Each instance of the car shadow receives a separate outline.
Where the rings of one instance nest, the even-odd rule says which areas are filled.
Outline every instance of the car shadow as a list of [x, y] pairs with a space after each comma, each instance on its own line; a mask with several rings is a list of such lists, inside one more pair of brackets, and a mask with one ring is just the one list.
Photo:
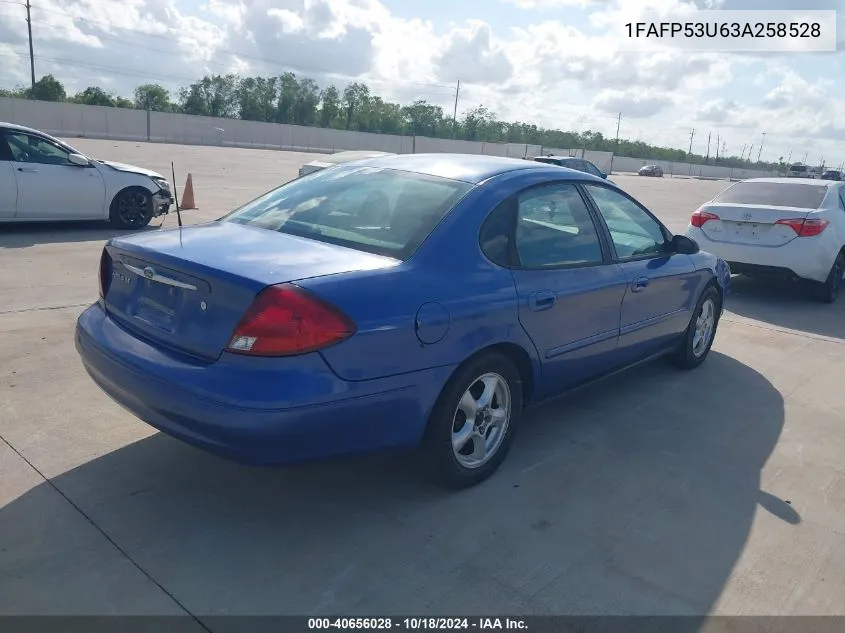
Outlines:
[[833, 338], [845, 339], [845, 302], [842, 298], [834, 304], [825, 304], [815, 301], [810, 295], [808, 288], [805, 284], [762, 279], [753, 279], [740, 275], [734, 275], [731, 280], [731, 293], [726, 302], [726, 310], [740, 316], [764, 322], [779, 327], [801, 331]]
[[161, 222], [160, 218], [155, 218], [149, 226], [139, 230], [126, 230], [118, 229], [106, 222], [95, 221], [12, 223], [4, 224], [0, 230], [0, 248], [25, 248], [42, 244], [103, 241], [119, 236], [157, 230]]
[[[785, 420], [782, 396], [762, 375], [730, 357], [715, 353], [695, 372], [679, 372], [659, 361], [529, 410], [512, 451], [498, 474], [480, 486], [459, 492], [442, 491], [421, 480], [407, 456], [383, 455], [272, 469], [246, 467], [212, 457], [161, 434], [152, 435], [53, 478], [50, 482], [149, 576], [214, 631], [226, 630], [227, 622], [213, 617], [236, 614], [481, 614], [545, 614], [704, 615], [715, 605], [743, 549], [758, 505], [790, 525], [801, 521], [792, 508], [760, 488], [760, 471], [778, 441]], [[44, 483], [0, 509], [0, 571], [0, 612], [55, 612], [68, 602], [76, 610], [103, 590], [99, 584], [80, 588], [97, 563], [75, 549], [67, 513], [47, 513], [51, 484]], [[36, 560], [23, 560], [14, 543], [35, 543]]]

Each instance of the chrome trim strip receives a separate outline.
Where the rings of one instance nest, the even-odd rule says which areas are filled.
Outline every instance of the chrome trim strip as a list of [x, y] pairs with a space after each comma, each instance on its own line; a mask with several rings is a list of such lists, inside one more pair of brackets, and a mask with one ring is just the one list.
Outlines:
[[196, 291], [197, 287], [191, 284], [179, 281], [175, 279], [155, 273], [152, 277], [147, 277], [144, 272], [144, 269], [123, 262], [123, 265], [130, 271], [142, 278], [168, 285], [190, 290]]

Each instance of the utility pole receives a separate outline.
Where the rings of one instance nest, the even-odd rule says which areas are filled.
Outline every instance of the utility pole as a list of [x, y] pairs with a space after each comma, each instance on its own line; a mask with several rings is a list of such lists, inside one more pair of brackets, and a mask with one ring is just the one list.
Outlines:
[[790, 165], [791, 158], [793, 151], [794, 150], [790, 150], [788, 154], [787, 160], [785, 164]]
[[750, 162], [750, 156], [752, 155], [753, 147], [753, 142], [749, 148], [748, 153], [748, 154], [745, 160], [749, 162]]
[[745, 153], [745, 149], [746, 151], [747, 144], [743, 144], [740, 160], [743, 160]]
[[616, 137], [615, 141], [614, 152], [611, 157], [611, 161], [609, 170], [608, 175], [612, 175], [613, 161], [614, 157], [618, 150], [619, 137], [622, 113], [620, 112], [618, 115], [617, 120]]
[[804, 158], [802, 162], [803, 165], [806, 165], [807, 158], [808, 156], [808, 152], [805, 152]]
[[691, 157], [691, 153], [692, 149], [693, 139], [695, 135], [695, 129], [693, 128], [690, 133], [690, 144], [688, 152], [688, 160], [689, 168], [688, 175], [691, 175], [692, 168]]
[[726, 141], [723, 140], [722, 143], [722, 149], [721, 154], [723, 158], [725, 157], [726, 153]]
[[766, 132], [762, 132], [762, 138], [760, 147], [758, 151], [757, 163], [761, 162], [760, 161], [760, 158], [764, 143], [766, 134]]
[[35, 100], [35, 71], [34, 62], [33, 43], [31, 23], [31, 9], [30, 0], [26, 0], [27, 21], [29, 42], [30, 63], [31, 69], [31, 93], [30, 98]]
[[460, 79], [457, 80], [455, 100], [453, 114], [453, 139], [456, 135], [456, 128], [457, 124], [456, 121], [458, 102], [459, 95], [460, 89]]
[[715, 161], [718, 162], [719, 158], [720, 149], [721, 145], [720, 140], [720, 136], [717, 132], [716, 154], [715, 157]]
[[709, 162], [709, 158], [711, 139], [711, 132], [708, 132], [708, 140], [707, 145], [706, 162], [710, 163]]

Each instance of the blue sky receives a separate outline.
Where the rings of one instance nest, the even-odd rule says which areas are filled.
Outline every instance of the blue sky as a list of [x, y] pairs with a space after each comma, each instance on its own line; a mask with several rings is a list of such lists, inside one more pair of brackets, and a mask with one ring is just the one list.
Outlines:
[[[402, 103], [421, 97], [452, 111], [455, 79], [461, 78], [459, 113], [482, 103], [506, 120], [521, 120], [548, 126], [615, 134], [617, 113], [622, 112], [621, 136], [686, 149], [693, 127], [695, 150], [706, 151], [707, 135], [724, 139], [731, 155], [754, 143], [754, 156], [765, 131], [763, 158], [796, 157], [837, 163], [845, 159], [845, 86], [841, 54], [784, 53], [764, 55], [694, 52], [671, 49], [632, 52], [624, 49], [614, 28], [642, 16], [645, 10], [675, 11], [706, 8], [741, 9], [838, 8], [845, 20], [845, 0], [575, 0], [144, 0], [39, 0], [33, 12], [38, 74], [54, 73], [74, 92], [96, 82], [126, 97], [143, 81], [158, 81], [175, 93], [192, 78], [215, 72], [274, 75], [290, 70], [340, 87], [353, 80], [367, 81], [374, 93]], [[14, 86], [28, 82], [27, 46], [21, 6], [0, 2], [0, 86]]]

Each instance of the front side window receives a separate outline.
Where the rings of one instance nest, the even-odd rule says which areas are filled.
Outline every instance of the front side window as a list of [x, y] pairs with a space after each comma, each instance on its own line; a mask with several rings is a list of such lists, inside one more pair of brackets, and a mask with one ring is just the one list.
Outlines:
[[401, 259], [407, 259], [425, 239], [444, 216], [473, 186], [468, 183], [414, 173], [374, 167], [335, 166], [292, 181], [241, 207], [221, 220], [299, 236]]
[[598, 263], [603, 259], [598, 233], [587, 206], [574, 184], [556, 184], [526, 191], [518, 197], [517, 220], [515, 243], [520, 265], [524, 268], [541, 268]]
[[23, 133], [7, 132], [6, 138], [14, 160], [18, 162], [24, 162], [54, 165], [70, 165], [68, 158], [69, 152], [55, 144], [39, 137]]
[[596, 185], [584, 185], [595, 202], [609, 230], [618, 257], [622, 259], [639, 257], [664, 253], [666, 238], [661, 227], [644, 209], [627, 197], [612, 189]]

